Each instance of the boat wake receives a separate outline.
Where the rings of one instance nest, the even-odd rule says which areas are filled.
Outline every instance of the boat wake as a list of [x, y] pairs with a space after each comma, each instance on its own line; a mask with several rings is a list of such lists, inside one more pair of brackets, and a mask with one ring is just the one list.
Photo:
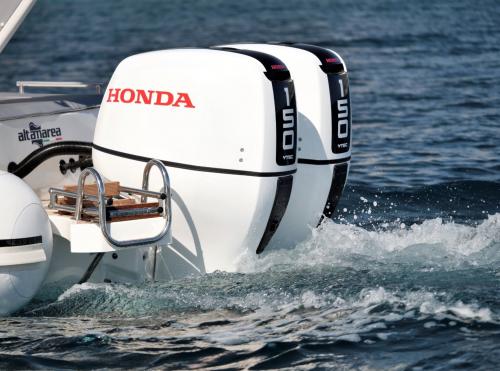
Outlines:
[[314, 229], [312, 238], [290, 250], [283, 249], [269, 252], [263, 259], [250, 253], [241, 258], [240, 271], [250, 273], [275, 269], [281, 266], [293, 266], [297, 267], [325, 265], [340, 267], [351, 267], [357, 269], [369, 269], [392, 264], [415, 265], [421, 269], [428, 268], [454, 269], [459, 267], [496, 266], [500, 260], [500, 213], [496, 213], [476, 226], [444, 222], [442, 218], [427, 220], [420, 224], [407, 225], [399, 220], [389, 223], [381, 223], [376, 230], [368, 230], [355, 225], [345, 224], [337, 224], [328, 220], [318, 229]]
[[[180, 280], [139, 285], [85, 283], [74, 286], [57, 296], [54, 291], [46, 292], [16, 316], [5, 320], [12, 336], [1, 341], [4, 349], [12, 348], [0, 363], [25, 367], [50, 367], [76, 367], [80, 358], [92, 352], [99, 367], [112, 367], [125, 359], [130, 360], [129, 367], [174, 367], [176, 359], [206, 367], [266, 368], [314, 366], [344, 368], [367, 366], [383, 369], [389, 365], [407, 367], [433, 367], [437, 359], [453, 367], [476, 364], [480, 358], [482, 366], [493, 368], [500, 356], [497, 344], [500, 337], [500, 227], [500, 214], [496, 213], [475, 226], [446, 222], [438, 218], [411, 225], [395, 221], [371, 231], [358, 226], [328, 222], [314, 232], [312, 238], [290, 250], [268, 251], [263, 258], [254, 258], [252, 253], [240, 257], [238, 273], [217, 272], [200, 277], [190, 277]], [[16, 355], [18, 350], [38, 356], [27, 360]]]
[[[327, 222], [313, 232], [312, 238], [290, 250], [285, 249], [267, 252], [264, 257], [256, 257], [250, 252], [240, 258], [238, 273], [217, 272], [200, 277], [191, 277], [180, 280], [141, 285], [109, 284], [91, 284], [76, 285], [55, 298], [44, 292], [21, 314], [41, 316], [91, 316], [95, 314], [138, 316], [166, 313], [175, 314], [222, 310], [244, 313], [277, 308], [336, 308], [335, 303], [342, 303], [341, 308], [366, 307], [372, 298], [380, 298], [380, 302], [389, 301], [399, 307], [398, 301], [408, 302], [408, 310], [423, 308], [461, 308], [461, 301], [467, 300], [467, 288], [472, 289], [479, 281], [486, 291], [489, 283], [493, 291], [500, 280], [500, 214], [494, 214], [475, 227], [447, 222], [438, 218], [409, 226], [399, 223], [388, 224], [373, 232], [357, 226]], [[470, 307], [470, 311], [481, 311]], [[482, 282], [477, 276], [483, 276]]]

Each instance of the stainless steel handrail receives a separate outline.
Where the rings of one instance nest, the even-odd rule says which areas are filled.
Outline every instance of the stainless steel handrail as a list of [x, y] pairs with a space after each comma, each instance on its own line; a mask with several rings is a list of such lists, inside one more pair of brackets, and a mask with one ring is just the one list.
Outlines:
[[141, 189], [134, 188], [130, 187], [120, 186], [120, 191], [123, 192], [127, 193], [140, 195], [158, 199], [164, 199], [167, 195], [163, 192], [157, 192]]
[[15, 86], [19, 87], [19, 93], [23, 95], [25, 91], [25, 87], [50, 88], [95, 88], [97, 94], [101, 94], [103, 83], [71, 82], [46, 81], [17, 81]]
[[[156, 166], [160, 172], [162, 178], [163, 186], [161, 192], [160, 199], [162, 200], [163, 210], [163, 216], [167, 219], [167, 223], [170, 228], [172, 214], [171, 207], [171, 194], [170, 181], [167, 170], [164, 164], [160, 161], [156, 159], [151, 159], [146, 165], [144, 169], [143, 176], [142, 187], [143, 191], [148, 191], [149, 185], [149, 179], [150, 171], [153, 166]], [[147, 198], [147, 195], [143, 195], [141, 198], [141, 202], [146, 202]]]
[[[136, 194], [141, 196], [141, 202], [146, 202], [148, 197], [157, 199], [161, 205], [161, 210], [160, 214], [165, 220], [165, 224], [161, 231], [157, 235], [140, 239], [126, 240], [117, 240], [110, 235], [107, 220], [107, 204], [105, 194], [105, 187], [101, 176], [97, 170], [91, 167], [84, 169], [80, 174], [78, 181], [76, 193], [66, 191], [54, 188], [49, 188], [50, 199], [49, 204], [49, 208], [70, 212], [74, 212], [74, 217], [76, 221], [82, 220], [82, 212], [93, 216], [97, 216], [101, 231], [106, 240], [112, 245], [119, 248], [155, 244], [167, 235], [171, 227], [172, 212], [171, 209], [171, 195], [170, 182], [167, 170], [164, 164], [158, 160], [152, 159], [146, 164], [143, 174], [142, 189], [138, 189], [120, 186], [120, 191]], [[160, 192], [148, 191], [150, 170], [155, 165], [159, 170], [162, 178], [163, 186]], [[90, 175], [95, 179], [97, 190], [97, 196], [84, 194], [85, 179]], [[57, 196], [63, 196], [76, 198], [75, 206], [61, 205], [57, 203]], [[83, 209], [83, 200], [91, 200], [97, 202], [97, 210], [95, 207]]]
[[104, 183], [101, 176], [93, 167], [84, 169], [81, 173], [78, 180], [76, 196], [75, 211], [74, 216], [76, 221], [80, 221], [83, 207], [84, 193], [84, 187], [86, 178], [90, 175], [92, 175], [95, 181], [97, 188], [97, 196], [96, 198], [98, 210], [99, 221], [101, 229], [106, 238], [107, 230], [105, 234], [102, 227], [106, 225], [106, 211], [105, 188]]

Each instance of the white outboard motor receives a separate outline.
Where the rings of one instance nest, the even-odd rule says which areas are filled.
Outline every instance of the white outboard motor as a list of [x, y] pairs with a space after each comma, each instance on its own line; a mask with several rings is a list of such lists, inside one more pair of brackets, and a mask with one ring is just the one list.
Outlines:
[[331, 217], [342, 193], [347, 177], [351, 152], [351, 118], [349, 85], [346, 67], [340, 56], [331, 50], [311, 45], [286, 43], [288, 44], [237, 44], [228, 46], [234, 48], [257, 51], [271, 54], [283, 61], [287, 66], [293, 79], [296, 93], [298, 114], [298, 170], [294, 178], [293, 189], [288, 207], [280, 225], [268, 247], [286, 247], [293, 246], [310, 236], [311, 230], [319, 224], [324, 216]]
[[0, 171], [0, 190], [3, 196], [1, 213], [0, 234], [0, 315], [7, 315], [17, 310], [33, 298], [45, 278], [49, 267], [52, 254], [52, 232], [49, 219], [38, 198], [32, 189], [19, 178], [6, 172]]
[[[170, 273], [177, 268], [177, 264], [189, 264], [201, 273], [219, 270], [233, 271], [238, 258], [246, 249], [262, 251], [271, 239], [279, 224], [287, 206], [296, 169], [296, 111], [294, 89], [288, 70], [281, 60], [263, 53], [233, 50], [191, 49], [178, 49], [145, 53], [130, 57], [121, 62], [114, 73], [106, 91], [99, 114], [94, 139], [93, 161], [96, 169], [109, 179], [119, 180], [128, 185], [140, 187], [142, 178], [141, 173], [145, 162], [152, 158], [160, 159], [168, 167], [172, 188], [172, 226], [173, 244], [167, 248], [175, 252], [176, 263], [169, 266]], [[152, 184], [158, 186], [159, 182], [152, 173]]]

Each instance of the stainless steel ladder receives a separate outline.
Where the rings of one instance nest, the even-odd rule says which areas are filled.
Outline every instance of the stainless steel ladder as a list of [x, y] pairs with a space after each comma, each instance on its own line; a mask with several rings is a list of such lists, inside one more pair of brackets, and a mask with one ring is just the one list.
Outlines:
[[[92, 167], [87, 168], [82, 171], [79, 177], [76, 192], [72, 192], [56, 188], [50, 188], [49, 191], [50, 198], [48, 208], [73, 213], [76, 221], [81, 220], [83, 214], [94, 217], [99, 224], [101, 232], [109, 244], [119, 248], [127, 248], [133, 246], [139, 246], [155, 244], [166, 236], [170, 230], [172, 213], [171, 210], [171, 195], [170, 182], [167, 170], [164, 164], [160, 160], [152, 159], [146, 165], [143, 172], [142, 189], [120, 186], [120, 192], [122, 192], [141, 197], [141, 202], [146, 202], [148, 198], [153, 198], [158, 200], [160, 206], [156, 209], [151, 207], [140, 209], [141, 214], [152, 214], [156, 213], [165, 219], [165, 223], [161, 231], [157, 235], [140, 239], [124, 240], [117, 240], [111, 236], [107, 219], [107, 207], [112, 205], [112, 198], [107, 198], [105, 194], [105, 186], [102, 177], [96, 169]], [[149, 177], [152, 166], [157, 167], [161, 175], [163, 186], [160, 192], [149, 191]], [[90, 175], [95, 179], [95, 183], [97, 187], [97, 195], [85, 194], [84, 189], [86, 178]], [[58, 196], [73, 198], [76, 200], [75, 205], [62, 205], [57, 203]], [[130, 216], [130, 211], [126, 210], [114, 210], [114, 217], [126, 216]], [[93, 201], [97, 203], [97, 207], [84, 207], [83, 200]]]

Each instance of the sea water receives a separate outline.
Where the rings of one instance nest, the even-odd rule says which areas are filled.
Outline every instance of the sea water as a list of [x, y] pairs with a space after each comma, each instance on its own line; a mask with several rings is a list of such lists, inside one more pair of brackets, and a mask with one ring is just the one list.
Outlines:
[[0, 58], [0, 89], [13, 91], [16, 80], [62, 80], [107, 81], [118, 62], [128, 55], [155, 49], [190, 46], [203, 46], [241, 41], [299, 41], [336, 49], [346, 60], [351, 78], [353, 121], [353, 158], [348, 184], [335, 217], [313, 231], [310, 239], [288, 250], [269, 251], [259, 259], [252, 253], [242, 256], [237, 273], [218, 272], [204, 276], [144, 285], [90, 284], [77, 285], [64, 292], [43, 292], [27, 307], [12, 317], [0, 319], [0, 367], [61, 369], [108, 368], [150, 368], [173, 369], [198, 368], [306, 369], [315, 368], [353, 369], [498, 369], [500, 362], [500, 5], [496, 0], [417, 1], [406, 2], [382, 0], [296, 1], [102, 1], [40, 0]]

